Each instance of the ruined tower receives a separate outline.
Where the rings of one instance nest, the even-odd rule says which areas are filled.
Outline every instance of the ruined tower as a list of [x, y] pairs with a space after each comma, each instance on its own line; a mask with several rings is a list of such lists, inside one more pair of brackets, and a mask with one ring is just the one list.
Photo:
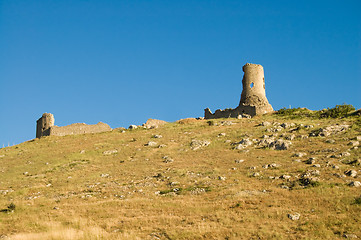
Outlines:
[[243, 90], [242, 90], [240, 102], [237, 108], [234, 109], [216, 110], [214, 114], [210, 111], [209, 107], [205, 109], [205, 119], [223, 118], [249, 116], [261, 115], [273, 111], [272, 107], [269, 103], [266, 97], [265, 90], [265, 86], [264, 71], [262, 65], [248, 63], [243, 66], [244, 75], [242, 80]]
[[41, 118], [40, 117], [37, 121], [36, 134], [36, 138], [40, 138], [44, 136], [60, 136], [80, 134], [93, 133], [99, 133], [103, 132], [112, 131], [112, 128], [107, 124], [100, 122], [96, 124], [90, 125], [83, 123], [76, 123], [66, 126], [59, 127], [54, 125], [54, 118], [53, 114], [49, 113], [44, 113]]
[[[255, 106], [255, 115], [262, 114], [273, 111], [273, 109], [266, 98], [265, 87], [264, 71], [262, 66], [258, 64], [252, 64], [248, 63], [243, 66], [244, 75], [242, 80], [243, 90], [241, 94], [241, 99], [239, 105], [240, 108], [248, 106]], [[254, 114], [249, 114], [252, 115]]]
[[53, 125], [54, 127], [54, 118], [53, 114], [49, 113], [44, 113], [41, 118], [38, 119], [37, 122], [36, 138], [39, 138], [43, 136], [49, 136], [50, 134], [50, 129]]

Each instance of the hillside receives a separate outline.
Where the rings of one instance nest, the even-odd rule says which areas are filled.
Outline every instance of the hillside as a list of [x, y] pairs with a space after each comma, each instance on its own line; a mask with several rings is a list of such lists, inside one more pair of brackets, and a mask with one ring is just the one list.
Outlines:
[[36, 139], [11, 147], [0, 149], [0, 238], [19, 239], [302, 239], [336, 239], [361, 237], [361, 186], [357, 187], [361, 179], [361, 151], [357, 146], [361, 136], [361, 116], [342, 118], [291, 117], [284, 115], [270, 114], [250, 119], [184, 120], [153, 129], [114, 130], [110, 132], [59, 137], [53, 136]]

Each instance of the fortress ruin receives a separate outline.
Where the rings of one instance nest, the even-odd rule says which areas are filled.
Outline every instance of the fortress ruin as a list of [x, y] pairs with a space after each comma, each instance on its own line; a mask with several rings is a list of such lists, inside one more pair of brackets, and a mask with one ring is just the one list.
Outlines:
[[100, 122], [94, 125], [88, 125], [84, 123], [76, 123], [66, 126], [61, 127], [53, 125], [55, 121], [53, 114], [49, 113], [44, 113], [41, 118], [37, 119], [36, 138], [40, 138], [44, 136], [61, 136], [78, 134], [93, 133], [98, 133], [103, 132], [112, 131], [112, 128], [108, 125], [104, 123]]
[[214, 114], [207, 108], [203, 111], [205, 111], [204, 119], [226, 118], [238, 118], [243, 116], [248, 115], [252, 117], [256, 115], [261, 115], [269, 112], [273, 112], [273, 108], [269, 103], [266, 97], [265, 88], [264, 71], [262, 65], [256, 64], [247, 63], [242, 67], [244, 74], [242, 81], [243, 88], [242, 92], [240, 102], [237, 108], [233, 109], [216, 110]]

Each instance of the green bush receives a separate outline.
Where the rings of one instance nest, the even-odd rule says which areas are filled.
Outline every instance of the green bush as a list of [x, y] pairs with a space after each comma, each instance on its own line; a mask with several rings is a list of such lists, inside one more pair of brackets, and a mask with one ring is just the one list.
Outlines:
[[351, 112], [355, 110], [354, 106], [346, 104], [341, 104], [343, 105], [337, 105], [333, 108], [329, 108], [324, 110], [316, 111], [312, 111], [308, 109], [304, 108], [293, 108], [291, 109], [283, 108], [277, 111], [275, 114], [289, 118], [302, 118], [306, 117], [313, 118], [338, 118], [345, 117]]
[[337, 105], [333, 108], [325, 110], [322, 110], [320, 113], [320, 117], [323, 118], [337, 118], [344, 117], [349, 113], [356, 110], [355, 109], [354, 106], [346, 104], [341, 104], [343, 105]]
[[314, 112], [308, 109], [304, 108], [283, 108], [279, 110], [275, 113], [278, 115], [291, 118], [299, 118], [308, 117], [312, 117], [314, 116]]

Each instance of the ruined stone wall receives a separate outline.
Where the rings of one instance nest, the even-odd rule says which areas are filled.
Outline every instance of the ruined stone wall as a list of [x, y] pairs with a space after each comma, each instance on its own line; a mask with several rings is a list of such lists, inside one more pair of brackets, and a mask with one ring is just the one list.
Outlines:
[[233, 109], [217, 110], [213, 114], [208, 107], [205, 110], [205, 119], [223, 118], [237, 118], [242, 115], [247, 115], [252, 116], [264, 114], [273, 111], [272, 107], [267, 100], [265, 92], [265, 88], [264, 71], [262, 66], [257, 64], [252, 64], [248, 63], [243, 66], [244, 75], [242, 80], [243, 90], [242, 90], [240, 102], [237, 108]]
[[93, 133], [97, 133], [110, 131], [112, 130], [109, 125], [108, 125], [104, 123], [100, 122], [94, 125], [88, 125], [84, 123], [76, 123], [66, 126], [59, 127], [54, 125], [54, 117], [52, 114], [48, 113], [44, 113], [41, 118], [40, 117], [37, 121], [37, 125], [36, 138], [40, 138], [44, 136], [61, 136], [77, 134]]
[[111, 131], [112, 130], [109, 125], [108, 125], [104, 123], [100, 122], [94, 125], [88, 125], [84, 123], [76, 123], [66, 126], [58, 127], [60, 126], [55, 126], [51, 127], [49, 131], [49, 135], [54, 136], [61, 136], [78, 134], [93, 133], [98, 133], [102, 132]]
[[243, 117], [246, 115], [253, 116], [257, 115], [257, 110], [255, 106], [238, 106], [237, 108], [233, 109], [230, 108], [222, 110], [220, 109], [218, 109], [214, 112], [216, 113], [212, 113], [210, 109], [208, 108], [205, 109], [205, 119], [227, 118], [236, 118]]

